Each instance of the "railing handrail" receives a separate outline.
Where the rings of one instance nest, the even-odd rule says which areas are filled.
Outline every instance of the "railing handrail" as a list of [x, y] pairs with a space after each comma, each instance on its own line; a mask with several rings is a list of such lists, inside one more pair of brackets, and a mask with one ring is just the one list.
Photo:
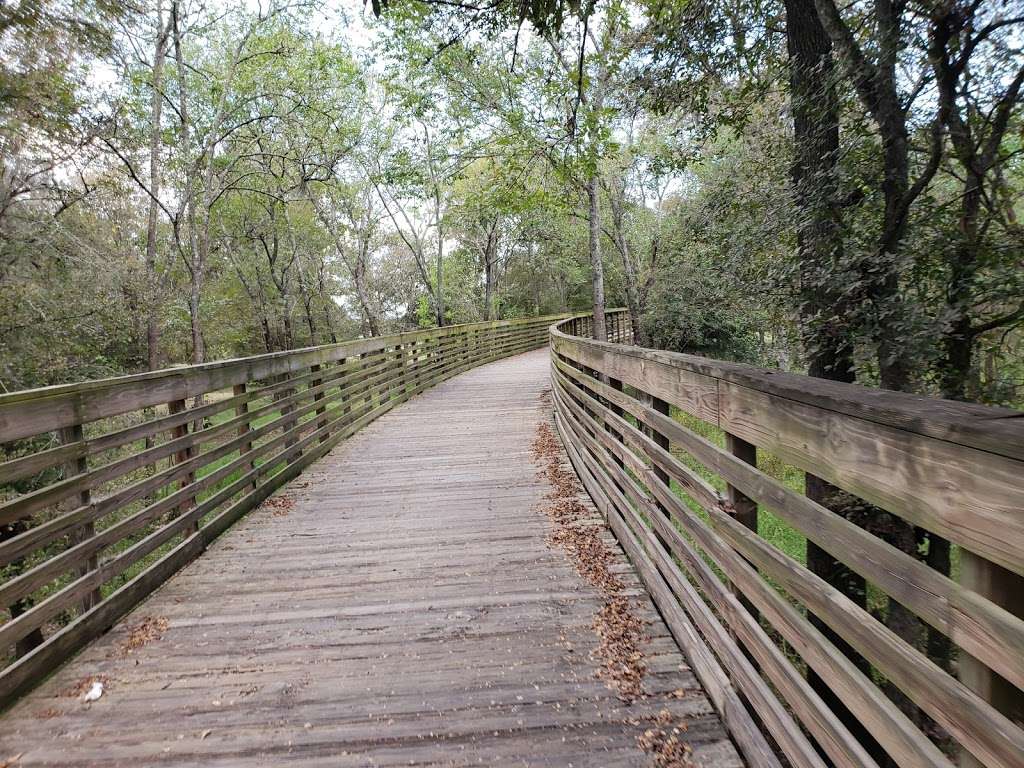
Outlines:
[[[132, 390], [144, 390], [159, 382], [173, 382], [173, 392], [162, 391], [151, 399], [138, 401], [144, 407], [196, 395], [191, 380], [217, 375], [217, 386], [229, 386], [242, 380], [284, 374], [296, 369], [381, 350], [391, 345], [454, 335], [466, 329], [478, 330], [550, 323], [567, 316], [562, 314], [518, 319], [467, 323], [352, 340], [335, 343], [211, 361], [205, 363], [178, 365], [158, 370], [28, 389], [0, 394], [0, 444], [75, 423], [117, 415], [111, 407], [91, 412], [88, 407], [96, 400]], [[41, 406], [55, 416], [57, 420], [39, 426], [40, 411], [28, 413], [23, 409]]]
[[[718, 379], [828, 410], [853, 416], [906, 431], [1013, 458], [1024, 460], [1024, 412], [1006, 407], [955, 401], [888, 390], [812, 377], [807, 375], [683, 353], [612, 342], [602, 342], [587, 338], [585, 343], [595, 348], [606, 348], [616, 354], [662, 363], [711, 378]], [[577, 339], [563, 329], [574, 317], [552, 323], [551, 335]]]
[[550, 321], [563, 315], [458, 325], [27, 391], [0, 396], [0, 444], [10, 448], [0, 463], [0, 569], [0, 609], [9, 615], [0, 619], [0, 707], [40, 680], [193, 558], [234, 522], [340, 442], [397, 405], [452, 376], [481, 364], [545, 345]]
[[[980, 763], [1009, 768], [1024, 752], [1024, 730], [1007, 715], [1024, 708], [1024, 413], [1007, 409], [930, 399], [631, 345], [619, 313], [609, 313], [610, 341], [588, 339], [586, 318], [555, 322], [549, 330], [556, 423], [576, 470], [629, 553], [681, 643], [707, 642], [695, 651], [694, 666], [724, 716], [738, 724], [734, 734], [752, 764], [776, 765], [754, 723], [763, 721], [792, 764], [822, 764], [802, 734], [805, 729], [836, 764], [875, 766], [874, 752], [849, 724], [847, 710], [897, 764], [951, 765], [928, 736], [827, 638], [792, 607], [793, 600], [848, 643]], [[761, 537], [758, 506], [765, 507], [844, 567], [852, 570], [961, 648], [958, 680], [797, 559]], [[758, 468], [759, 449], [878, 508], [960, 546], [959, 583], [882, 537], [834, 512]], [[761, 624], [765, 620], [846, 707], [833, 711], [788, 660]], [[672, 408], [724, 432], [725, 447], [672, 415]], [[729, 697], [734, 686], [747, 703]]]

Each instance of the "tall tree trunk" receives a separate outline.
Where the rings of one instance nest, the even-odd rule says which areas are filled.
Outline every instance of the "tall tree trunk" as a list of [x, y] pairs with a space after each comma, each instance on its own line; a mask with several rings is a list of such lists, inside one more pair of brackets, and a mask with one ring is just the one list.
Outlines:
[[647, 345], [642, 326], [642, 316], [643, 310], [640, 294], [639, 276], [629, 246], [625, 230], [625, 193], [624, 188], [610, 190], [611, 207], [616, 248], [619, 252], [622, 263], [627, 305], [634, 342], [641, 346]]
[[201, 280], [194, 272], [190, 285], [189, 305], [192, 346], [192, 364], [202, 364], [205, 360], [206, 352], [200, 317], [201, 297]]
[[[839, 108], [835, 84], [831, 41], [820, 22], [812, 0], [785, 0], [791, 105], [794, 123], [794, 160], [791, 171], [799, 214], [797, 239], [801, 278], [800, 311], [802, 339], [811, 376], [849, 383], [854, 381], [853, 350], [849, 341], [850, 329], [842, 324], [844, 299], [843, 252], [837, 169], [839, 146]], [[807, 541], [807, 567], [862, 608], [866, 606], [866, 581], [813, 542]], [[858, 505], [840, 490], [817, 476], [806, 475], [806, 496], [849, 519], [857, 518]], [[816, 692], [841, 718], [862, 743], [871, 744], [871, 737], [824, 680], [809, 669], [808, 678]], [[864, 659], [823, 621], [812, 615], [810, 621], [865, 672], [870, 671]]]
[[983, 180], [971, 162], [966, 162], [959, 224], [960, 234], [948, 260], [949, 272], [944, 308], [949, 321], [941, 343], [943, 355], [940, 371], [940, 385], [943, 398], [962, 401], [967, 399], [969, 382], [972, 374], [974, 345], [976, 336], [972, 326], [973, 279], [978, 264], [979, 217], [981, 212]]
[[303, 296], [303, 304], [307, 327], [310, 335], [310, 346], [316, 346], [318, 342], [316, 324], [312, 307], [312, 298], [309, 294]]
[[445, 320], [443, 274], [444, 240], [440, 222], [440, 204], [438, 201], [437, 244], [436, 269], [435, 284], [435, 296], [436, 318], [437, 326], [442, 327], [446, 324]]
[[497, 319], [494, 303], [497, 275], [497, 260], [498, 238], [497, 230], [499, 222], [495, 221], [493, 227], [489, 230], [485, 245], [483, 256], [484, 260], [485, 284], [484, 309], [485, 320], [492, 321]]
[[160, 162], [163, 72], [169, 30], [165, 26], [162, 11], [162, 0], [157, 0], [156, 13], [156, 34], [152, 73], [151, 122], [149, 142], [150, 192], [147, 223], [146, 258], [145, 262], [147, 285], [147, 361], [149, 370], [157, 370], [160, 365], [159, 336], [159, 320], [160, 294], [156, 269], [159, 210], [158, 201], [161, 189], [161, 166]]
[[322, 264], [318, 269], [318, 294], [321, 300], [323, 311], [325, 325], [327, 329], [330, 340], [333, 345], [339, 342], [332, 318], [330, 304], [331, 300], [327, 292], [323, 272]]
[[911, 206], [937, 168], [941, 145], [934, 130], [932, 153], [912, 187], [910, 183], [909, 138], [907, 127], [907, 108], [903, 104], [899, 90], [897, 70], [904, 28], [903, 12], [907, 4], [881, 0], [874, 4], [874, 17], [877, 29], [873, 43], [876, 61], [872, 62], [841, 14], [835, 0], [813, 0], [821, 25], [844, 60], [861, 103], [876, 125], [882, 142], [884, 208], [874, 253], [863, 266], [861, 278], [867, 286], [867, 296], [874, 308], [874, 338], [882, 388], [908, 392], [913, 387], [912, 360], [906, 344], [907, 312], [900, 294], [899, 275], [901, 253]]
[[588, 241], [592, 283], [593, 327], [593, 336], [596, 340], [603, 341], [607, 339], [605, 315], [604, 275], [600, 247], [601, 222], [600, 217], [598, 177], [595, 172], [586, 183], [586, 190], [588, 201], [589, 234]]
[[369, 336], [374, 337], [380, 335], [380, 324], [370, 300], [366, 279], [366, 275], [370, 259], [370, 241], [368, 236], [360, 235], [359, 239], [357, 260], [352, 271], [358, 299]]
[[897, 102], [886, 106], [883, 133], [884, 174], [882, 185], [884, 204], [882, 230], [876, 254], [881, 270], [876, 264], [869, 274], [879, 275], [871, 289], [871, 297], [883, 314], [876, 324], [878, 329], [876, 341], [881, 387], [897, 391], [910, 391], [913, 386], [909, 356], [906, 351], [905, 306], [900, 296], [898, 266], [906, 229], [907, 208], [905, 202], [909, 184], [908, 140], [902, 107]]
[[201, 296], [205, 265], [205, 260], [197, 228], [194, 179], [188, 173], [191, 163], [190, 143], [191, 139], [191, 126], [186, 94], [187, 71], [185, 65], [182, 38], [181, 0], [172, 0], [171, 6], [173, 43], [178, 80], [180, 129], [179, 135], [186, 173], [185, 208], [188, 237], [188, 253], [186, 261], [190, 279], [189, 307], [192, 344], [192, 363], [197, 364], [205, 361], [205, 343], [202, 332], [200, 316]]
[[488, 321], [494, 320], [493, 293], [493, 279], [494, 265], [489, 257], [485, 257], [485, 284], [484, 307], [484, 318]]

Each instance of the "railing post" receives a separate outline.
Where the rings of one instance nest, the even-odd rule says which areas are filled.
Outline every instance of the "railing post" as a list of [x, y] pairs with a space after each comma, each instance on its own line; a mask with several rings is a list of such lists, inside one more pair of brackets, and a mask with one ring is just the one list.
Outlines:
[[415, 362], [417, 351], [417, 340], [413, 339], [405, 345], [405, 355], [403, 359], [404, 371], [404, 392], [406, 396], [410, 396], [415, 392], [417, 370]]
[[[623, 392], [623, 383], [618, 379], [608, 377], [608, 383], [611, 388], [619, 392]], [[624, 442], [624, 437], [619, 431], [606, 423], [606, 428], [613, 437], [620, 443]], [[622, 408], [611, 402], [606, 402], [605, 404], [613, 414], [622, 417], [624, 412]], [[621, 468], [624, 468], [625, 463], [619, 456], [615, 455], [612, 460]]]
[[[652, 409], [661, 414], [667, 416], [671, 416], [671, 407], [669, 403], [653, 395], [649, 395]], [[667, 436], [659, 432], [655, 428], [650, 428], [651, 437], [658, 446], [667, 452], [670, 452], [670, 441]], [[653, 471], [655, 475], [661, 483], [670, 489], [671, 485], [671, 479], [668, 473], [660, 467], [655, 464]], [[659, 503], [659, 507], [667, 514], [667, 510]]]
[[415, 365], [416, 341], [414, 338], [405, 345], [405, 353], [403, 359], [403, 392], [406, 397], [411, 396], [415, 390], [415, 375], [416, 369]]
[[[960, 582], [964, 587], [985, 597], [1019, 618], [1024, 618], [1024, 578], [961, 547], [960, 552]], [[966, 652], [961, 649], [958, 663], [959, 675], [961, 682], [1013, 722], [1024, 722], [1024, 692]], [[962, 748], [959, 764], [961, 768], [981, 768], [984, 764]]]
[[458, 345], [459, 350], [460, 368], [464, 368], [468, 367], [470, 362], [469, 347], [469, 330], [464, 328], [458, 331], [458, 336], [459, 340]]
[[[175, 453], [171, 459], [171, 464], [180, 464], [186, 462], [194, 456], [194, 446], [190, 446]], [[187, 407], [185, 398], [169, 402], [168, 409], [170, 414], [184, 413]], [[185, 422], [174, 428], [172, 432], [172, 439], [189, 436], [189, 421]], [[195, 506], [195, 496], [185, 499], [177, 508], [178, 513], [184, 513]], [[179, 490], [185, 488], [195, 482], [195, 474], [192, 470], [180, 481]], [[198, 531], [200, 521], [196, 520], [191, 527], [193, 532]]]
[[[238, 436], [241, 437], [246, 435], [251, 432], [251, 422], [247, 419], [238, 426]], [[247, 383], [243, 382], [233, 386], [233, 396], [244, 395], [247, 391]], [[236, 417], [241, 417], [245, 415], [249, 412], [248, 401], [239, 404], [235, 410]], [[240, 457], [245, 455], [251, 452], [253, 448], [253, 442], [249, 441], [242, 444], [240, 448]], [[251, 485], [254, 491], [258, 485], [258, 479], [254, 476]], [[248, 471], [254, 470], [256, 466], [254, 460], [248, 463]]]
[[[727, 499], [731, 507], [730, 515], [744, 526], [757, 534], [758, 528], [758, 504], [733, 485], [727, 484]], [[745, 463], [757, 467], [757, 451], [756, 446], [726, 431], [725, 438], [727, 451]], [[756, 616], [758, 612], [754, 606], [743, 596], [742, 592], [734, 587], [733, 591], [739, 596], [741, 602], [749, 612]]]
[[435, 364], [434, 347], [433, 341], [429, 337], [422, 341], [419, 351], [417, 383], [417, 389], [421, 389], [431, 376], [429, 369]]
[[[316, 408], [316, 429], [320, 430], [327, 424], [326, 413], [326, 406], [320, 406]], [[310, 381], [308, 388], [313, 389], [319, 387], [323, 384], [323, 380], [322, 376], [315, 376]], [[316, 402], [324, 399], [325, 393], [321, 390], [313, 395], [313, 401]], [[312, 373], [317, 374], [321, 372], [321, 367], [318, 363], [310, 367]], [[329, 435], [325, 433], [318, 438], [319, 442], [324, 443], [329, 439]]]
[[388, 374], [381, 386], [380, 395], [380, 404], [384, 404], [391, 401], [397, 388], [397, 382], [401, 375], [402, 365], [402, 345], [397, 343], [393, 347], [390, 353], [390, 360], [385, 369]]
[[395, 377], [389, 380], [388, 395], [388, 401], [399, 398], [405, 391], [405, 384], [406, 366], [405, 357], [406, 351], [401, 343], [397, 343], [394, 348], [397, 365], [397, 369]]
[[[62, 444], [68, 444], [80, 442], [84, 439], [84, 433], [81, 424], [76, 424], [60, 430], [60, 440]], [[88, 461], [84, 454], [78, 458], [64, 464], [63, 476], [67, 478], [87, 472], [88, 466]], [[95, 536], [95, 523], [91, 520], [84, 523], [75, 530], [71, 538], [71, 545], [79, 544]], [[83, 598], [80, 611], [84, 613], [100, 602], [101, 598], [100, 588], [96, 588]], [[80, 578], [98, 567], [98, 554], [93, 554], [77, 569], [77, 573]], [[91, 490], [87, 488], [81, 491], [78, 496], [79, 506], [85, 507], [91, 503]]]
[[[287, 433], [294, 429], [297, 425], [297, 420], [291, 419], [282, 421], [282, 434]], [[296, 404], [292, 403], [281, 407], [279, 412], [282, 417], [292, 413], [296, 410]], [[292, 387], [285, 388], [281, 394], [281, 399], [289, 398], [296, 394], [297, 390], [293, 385]], [[299, 441], [297, 436], [292, 435], [287, 437], [284, 442], [284, 447], [287, 449], [295, 445]], [[300, 457], [302, 453], [298, 452], [286, 462], [291, 463]], [[285, 374], [286, 377], [291, 374]]]
[[[349, 423], [350, 415], [352, 411], [352, 406], [351, 402], [353, 394], [349, 392], [341, 399], [342, 414], [345, 419], [338, 427], [343, 427]], [[368, 353], [364, 353], [351, 360], [360, 360], [360, 366], [352, 371], [351, 376], [354, 380], [363, 377], [368, 357]], [[339, 362], [344, 363], [349, 361], [348, 357]], [[370, 396], [367, 393], [366, 397]]]

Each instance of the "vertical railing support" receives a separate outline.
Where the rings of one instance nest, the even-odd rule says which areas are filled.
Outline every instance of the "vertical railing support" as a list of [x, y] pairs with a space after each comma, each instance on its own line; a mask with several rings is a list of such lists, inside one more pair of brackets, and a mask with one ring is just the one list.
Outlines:
[[[175, 453], [171, 459], [172, 464], [179, 464], [189, 461], [194, 455], [194, 446], [190, 446]], [[171, 415], [185, 412], [187, 407], [185, 398], [168, 403], [168, 410]], [[189, 432], [188, 420], [174, 428], [172, 432], [172, 440], [187, 436]], [[185, 499], [178, 507], [177, 511], [183, 514], [195, 506], [196, 498], [193, 496]], [[179, 489], [183, 489], [195, 482], [195, 472], [190, 470], [180, 482]], [[200, 521], [196, 520], [191, 527], [192, 532], [198, 531]]]
[[[985, 597], [1020, 618], [1024, 618], [1024, 577], [1010, 571], [961, 547], [960, 552], [960, 582], [964, 587]], [[1024, 692], [972, 656], [961, 650], [958, 663], [959, 675], [961, 682], [1013, 722], [1024, 722]], [[965, 750], [961, 750], [959, 768], [981, 768], [984, 764]]]
[[[730, 513], [733, 518], [752, 531], [758, 533], [758, 504], [733, 485], [727, 484], [727, 499], [731, 507]], [[757, 451], [756, 446], [726, 431], [725, 438], [727, 451], [745, 463], [757, 467]], [[743, 596], [742, 591], [734, 587], [733, 591], [739, 596], [741, 602], [752, 614], [757, 615], [757, 609]]]
[[[245, 436], [251, 432], [251, 422], [247, 419], [239, 425], [237, 433], [239, 437]], [[235, 411], [236, 417], [242, 417], [249, 413], [248, 400], [236, 406]], [[243, 382], [233, 386], [233, 396], [238, 396], [246, 394], [247, 390], [247, 383]], [[252, 452], [253, 446], [252, 441], [244, 442], [240, 447], [239, 452], [240, 457]], [[258, 485], [258, 478], [254, 476], [251, 483], [251, 487], [254, 491]], [[256, 466], [255, 461], [250, 460], [247, 466], [249, 471], [254, 470]]]
[[[328, 421], [326, 417], [326, 406], [320, 406], [315, 409], [316, 419], [316, 430], [320, 430], [327, 425]], [[322, 386], [323, 380], [323, 376], [315, 376], [310, 380], [309, 389], [315, 389]], [[313, 401], [316, 402], [324, 399], [326, 393], [322, 390], [317, 392], [313, 395]], [[319, 374], [321, 371], [321, 367], [318, 363], [310, 367], [313, 374]], [[320, 443], [326, 442], [329, 438], [329, 434], [325, 433], [318, 438]]]
[[[753, 532], [757, 532], [758, 526], [758, 504], [730, 483], [727, 487], [727, 498], [732, 507], [732, 516]], [[749, 465], [757, 466], [757, 451], [756, 446], [732, 434], [727, 432], [725, 436], [727, 451]]]
[[[619, 431], [606, 422], [605, 425], [606, 430], [620, 443], [624, 442], [624, 437]], [[609, 377], [607, 382], [611, 388], [619, 392], [623, 392], [623, 385], [621, 380]], [[611, 412], [620, 417], [625, 413], [622, 408], [612, 402], [606, 402], [605, 404]], [[612, 455], [612, 459], [620, 468], [624, 468], [625, 464], [622, 458], [617, 455]], [[616, 486], [623, 490], [622, 486], [615, 480]]]
[[[295, 429], [297, 425], [297, 419], [289, 419], [282, 422], [282, 433], [288, 433]], [[297, 408], [297, 403], [294, 402], [284, 406], [280, 409], [280, 415], [283, 416], [293, 413]], [[290, 435], [285, 439], [284, 446], [287, 449], [292, 447], [297, 443], [299, 439], [297, 435]], [[289, 398], [295, 395], [298, 390], [293, 386], [285, 389], [281, 394], [282, 399]], [[301, 455], [301, 451], [296, 451], [286, 462], [291, 463], [299, 459]], [[290, 373], [285, 375], [289, 377]]]
[[[76, 424], [60, 430], [60, 440], [62, 444], [70, 444], [80, 442], [84, 439], [84, 433], [81, 424]], [[84, 453], [80, 457], [64, 464], [64, 477], [68, 478], [86, 472], [88, 468], [88, 461]], [[84, 523], [75, 530], [72, 535], [72, 544], [79, 544], [95, 536], [95, 523], [91, 520]], [[97, 587], [83, 598], [80, 607], [83, 614], [101, 601], [101, 590]], [[80, 578], [98, 567], [98, 554], [93, 554], [77, 569], [77, 573]], [[78, 498], [79, 507], [87, 507], [91, 501], [91, 490], [87, 488], [80, 491]]]
[[408, 368], [408, 375], [407, 390], [410, 394], [414, 394], [418, 391], [420, 382], [420, 375], [419, 356], [421, 352], [421, 344], [419, 339], [412, 341], [409, 345]]
[[[652, 409], [661, 414], [667, 416], [671, 416], [671, 407], [669, 403], [653, 395], [649, 395]], [[670, 452], [670, 441], [667, 436], [659, 432], [655, 428], [650, 428], [650, 435], [654, 442], [661, 448], [667, 452]], [[653, 471], [655, 475], [661, 483], [670, 489], [671, 487], [671, 479], [668, 473], [660, 467], [655, 464]], [[667, 514], [667, 510], [659, 503], [659, 507]]]
[[389, 377], [390, 385], [388, 389], [388, 401], [401, 397], [405, 392], [405, 383], [404, 378], [407, 372], [406, 361], [407, 350], [399, 343], [394, 348], [397, 366], [397, 370], [394, 377]]

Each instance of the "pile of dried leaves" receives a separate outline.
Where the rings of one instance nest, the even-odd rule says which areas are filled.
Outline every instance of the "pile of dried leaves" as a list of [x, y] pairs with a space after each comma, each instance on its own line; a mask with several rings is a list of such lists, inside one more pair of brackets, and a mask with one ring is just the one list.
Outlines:
[[594, 620], [593, 627], [601, 641], [597, 653], [601, 678], [628, 703], [644, 695], [642, 684], [647, 668], [641, 646], [646, 640], [643, 621], [637, 616], [629, 599], [623, 595], [624, 585], [610, 568], [615, 558], [602, 539], [606, 529], [584, 500], [584, 492], [574, 472], [564, 463], [561, 446], [550, 423], [540, 422], [532, 447], [532, 454], [552, 488], [545, 497], [544, 511], [552, 521], [555, 530], [549, 535], [549, 544], [563, 549], [582, 577], [601, 592], [604, 603]]
[[638, 746], [652, 756], [656, 768], [695, 768], [695, 764], [691, 758], [691, 747], [680, 738], [682, 733], [686, 731], [686, 723], [681, 721], [673, 725], [674, 717], [668, 710], [661, 710], [656, 721], [658, 727], [649, 729], [637, 739]]
[[261, 509], [268, 509], [272, 511], [273, 516], [280, 517], [286, 516], [295, 508], [295, 500], [288, 496], [280, 495], [267, 498], [260, 506]]
[[158, 616], [146, 616], [130, 628], [127, 636], [118, 647], [117, 653], [121, 658], [126, 657], [136, 650], [150, 643], [160, 639], [167, 630], [169, 621], [164, 617]]

